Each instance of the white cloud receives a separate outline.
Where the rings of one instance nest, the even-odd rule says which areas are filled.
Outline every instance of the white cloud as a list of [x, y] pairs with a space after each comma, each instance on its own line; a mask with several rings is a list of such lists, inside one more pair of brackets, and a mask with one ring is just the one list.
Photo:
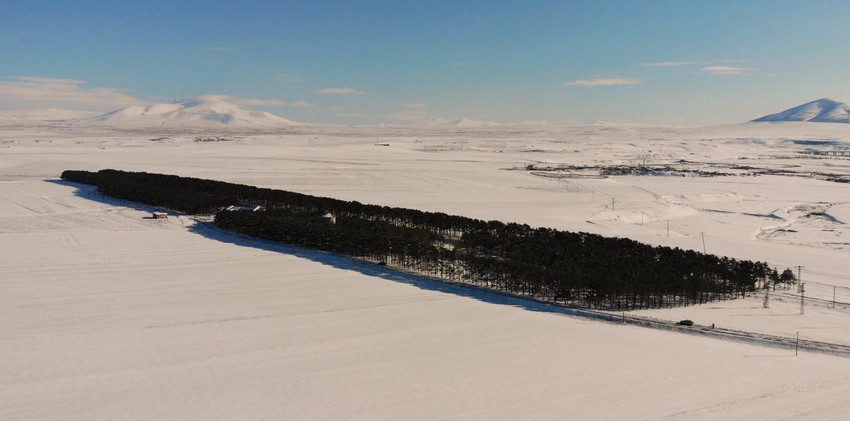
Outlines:
[[640, 80], [629, 78], [596, 78], [598, 79], [586, 80], [578, 80], [564, 83], [563, 85], [568, 86], [593, 87], [606, 86], [629, 85], [634, 85], [642, 83]]
[[649, 67], [677, 67], [686, 66], [692, 63], [688, 61], [665, 61], [663, 62], [646, 62], [641, 64], [642, 66]]
[[237, 52], [240, 50], [236, 48], [221, 47], [214, 46], [210, 47], [207, 47], [202, 50], [206, 52], [225, 53], [230, 53]]
[[405, 108], [412, 109], [419, 109], [428, 108], [429, 106], [428, 104], [420, 103], [409, 103], [404, 105]]
[[[55, 108], [86, 111], [108, 111], [133, 105], [146, 105], [150, 103], [129, 95], [118, 89], [98, 87], [86, 87], [84, 81], [72, 79], [19, 76], [0, 80], [0, 109], [38, 109]], [[289, 102], [278, 99], [245, 98], [227, 95], [203, 95], [197, 99], [211, 101], [218, 100], [228, 102], [240, 107], [279, 107], [312, 108], [318, 105], [301, 100]]]
[[364, 93], [358, 90], [348, 87], [343, 87], [341, 88], [326, 88], [315, 91], [316, 94], [323, 94], [344, 95], [360, 95]]
[[251, 107], [274, 106], [300, 108], [312, 108], [318, 106], [315, 104], [300, 100], [293, 102], [288, 102], [277, 99], [269, 99], [243, 98], [226, 95], [205, 95], [198, 98], [202, 100], [219, 100], [228, 102], [241, 107]]
[[100, 87], [84, 87], [85, 81], [69, 79], [21, 76], [7, 78], [0, 81], [0, 102], [5, 108], [17, 109], [61, 108], [91, 111], [105, 111], [132, 105], [144, 104], [144, 102], [117, 89]]
[[739, 67], [725, 66], [708, 66], [699, 69], [705, 72], [715, 75], [727, 76], [736, 75], [740, 75], [748, 73], [752, 71], [752, 68]]
[[202, 100], [214, 101], [218, 100], [228, 102], [241, 107], [262, 106], [281, 106], [285, 104], [283, 101], [276, 99], [241, 98], [227, 95], [205, 95], [198, 98]]

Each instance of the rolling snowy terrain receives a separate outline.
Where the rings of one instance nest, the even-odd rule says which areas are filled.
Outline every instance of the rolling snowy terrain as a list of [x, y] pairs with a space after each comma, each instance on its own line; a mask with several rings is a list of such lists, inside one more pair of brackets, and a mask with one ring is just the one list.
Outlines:
[[[399, 206], [615, 236], [740, 258], [764, 260], [781, 269], [800, 266], [808, 300], [801, 316], [797, 290], [772, 291], [766, 309], [762, 292], [743, 299], [684, 308], [637, 311], [635, 315], [782, 336], [850, 344], [850, 183], [841, 181], [850, 175], [850, 132], [845, 124], [804, 122], [750, 123], [700, 129], [608, 124], [542, 128], [460, 124], [436, 128], [356, 128], [295, 125], [252, 114], [244, 116], [239, 108], [200, 102], [127, 109], [92, 119], [3, 123], [0, 142], [0, 362], [0, 418], [5, 419], [594, 419], [844, 419], [850, 408], [850, 358], [732, 341], [571, 317], [535, 303], [454, 287], [329, 255], [229, 236], [185, 216], [150, 220], [150, 208], [102, 197], [89, 187], [56, 181], [62, 170], [112, 168], [215, 179], [384, 205]], [[605, 176], [597, 166], [659, 167], [652, 175]]]

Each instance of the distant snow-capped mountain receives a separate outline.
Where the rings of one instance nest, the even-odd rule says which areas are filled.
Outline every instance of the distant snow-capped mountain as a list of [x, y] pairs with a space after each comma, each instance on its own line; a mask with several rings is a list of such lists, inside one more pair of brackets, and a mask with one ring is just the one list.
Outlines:
[[486, 127], [498, 126], [498, 123], [483, 121], [479, 121], [466, 118], [455, 119], [444, 124], [445, 126], [449, 126], [463, 128]]
[[769, 115], [753, 120], [751, 122], [768, 122], [799, 121], [816, 122], [839, 123], [850, 123], [850, 108], [846, 104], [825, 98], [822, 98], [778, 113]]
[[151, 128], [158, 127], [181, 128], [223, 128], [227, 127], [252, 128], [276, 128], [297, 125], [297, 123], [267, 112], [244, 110], [229, 102], [214, 96], [174, 103], [163, 103], [144, 106], [130, 106], [83, 120], [91, 123], [108, 124], [113, 127], [128, 128]]
[[447, 120], [442, 118], [432, 118], [423, 122], [424, 125], [430, 127], [441, 127], [464, 128], [476, 128], [500, 126], [500, 123], [473, 120], [468, 118], [460, 118], [451, 120]]

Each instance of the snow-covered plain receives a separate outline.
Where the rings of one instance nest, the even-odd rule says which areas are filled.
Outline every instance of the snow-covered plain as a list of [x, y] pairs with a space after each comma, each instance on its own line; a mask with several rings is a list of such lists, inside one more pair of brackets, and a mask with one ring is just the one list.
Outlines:
[[[796, 291], [777, 291], [765, 310], [762, 295], [696, 307], [634, 312], [671, 320], [690, 318], [699, 324], [850, 344], [850, 259], [850, 185], [812, 178], [811, 173], [850, 174], [850, 159], [801, 153], [839, 151], [850, 146], [846, 125], [817, 123], [761, 123], [697, 129], [616, 125], [533, 128], [400, 128], [292, 127], [268, 133], [229, 132], [219, 129], [114, 131], [108, 128], [54, 123], [24, 124], [17, 118], [0, 128], [0, 419], [615, 419], [845, 419], [850, 407], [850, 358], [794, 351], [570, 317], [533, 304], [447, 286], [333, 256], [230, 237], [182, 216], [162, 221], [147, 218], [151, 209], [98, 196], [91, 188], [56, 181], [62, 170], [114, 168], [217, 179], [345, 199], [591, 232], [769, 262], [781, 268], [801, 266], [808, 298], [805, 315], [800, 315]], [[530, 164], [540, 166], [642, 164], [746, 174], [757, 168], [794, 172], [783, 175], [700, 177], [667, 176], [569, 177], [554, 171], [536, 175], [521, 169]], [[197, 136], [222, 141], [196, 143]], [[833, 285], [839, 303], [832, 309]]]

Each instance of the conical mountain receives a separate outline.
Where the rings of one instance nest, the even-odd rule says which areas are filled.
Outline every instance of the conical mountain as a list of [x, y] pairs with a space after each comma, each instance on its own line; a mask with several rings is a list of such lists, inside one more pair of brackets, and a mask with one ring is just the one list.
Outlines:
[[850, 123], [850, 108], [846, 104], [825, 98], [822, 98], [778, 113], [769, 115], [753, 120], [751, 122], [773, 122], [796, 121], [839, 123]]

